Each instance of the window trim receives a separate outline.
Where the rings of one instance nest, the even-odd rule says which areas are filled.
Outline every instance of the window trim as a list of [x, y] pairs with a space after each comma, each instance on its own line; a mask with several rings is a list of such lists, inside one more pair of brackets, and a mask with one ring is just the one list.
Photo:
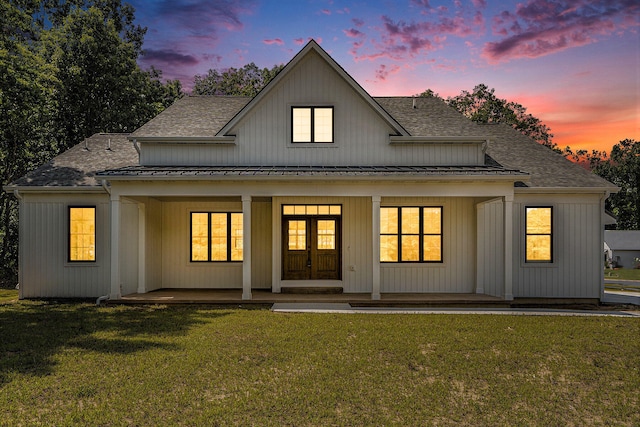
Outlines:
[[[97, 263], [98, 257], [97, 230], [98, 232], [97, 221], [97, 205], [67, 205], [67, 219], [68, 217], [67, 226], [67, 263], [74, 264], [74, 265], [81, 264], [93, 264]], [[86, 209], [88, 208], [93, 209], [94, 219], [94, 248], [95, 252], [93, 260], [72, 260], [71, 257], [71, 209]]]
[[[232, 260], [232, 232], [231, 234], [232, 226], [232, 214], [241, 214], [244, 223], [244, 217], [242, 212], [236, 211], [189, 211], [189, 263], [242, 263], [244, 260], [244, 246], [243, 249], [242, 260]], [[227, 251], [225, 260], [212, 260], [211, 245], [211, 218], [212, 214], [226, 214], [227, 219], [226, 235]], [[193, 214], [207, 214], [207, 260], [193, 260]]]
[[[295, 145], [306, 144], [335, 144], [335, 109], [333, 105], [292, 105], [290, 109], [290, 143]], [[310, 126], [310, 141], [294, 141], [294, 109], [311, 109]], [[315, 115], [314, 113], [315, 109], [331, 109], [331, 141], [323, 141], [319, 142], [315, 141]]]
[[[524, 205], [524, 240], [523, 244], [524, 250], [523, 249], [524, 263], [528, 265], [543, 264], [554, 264], [555, 229], [554, 224], [554, 206], [548, 205]], [[529, 260], [527, 257], [527, 239], [529, 235], [534, 236], [550, 236], [550, 260]], [[534, 209], [532, 208], [546, 209], [550, 209], [550, 233], [527, 233], [528, 209]]]
[[[378, 260], [382, 264], [444, 264], [444, 241], [443, 237], [444, 221], [444, 205], [430, 206], [381, 206], [380, 209], [389, 208], [394, 208], [398, 209], [398, 234], [388, 233], [382, 233], [381, 228], [379, 233], [378, 240], [382, 236], [398, 236], [398, 261], [388, 261]], [[402, 208], [419, 208], [419, 232], [416, 234], [402, 234]], [[414, 261], [410, 260], [406, 261], [402, 260], [402, 236], [415, 236], [419, 236], [419, 260]], [[424, 233], [424, 209], [432, 209], [436, 208], [440, 210], [440, 234]], [[424, 260], [424, 236], [440, 236], [440, 260], [436, 261], [430, 260]]]

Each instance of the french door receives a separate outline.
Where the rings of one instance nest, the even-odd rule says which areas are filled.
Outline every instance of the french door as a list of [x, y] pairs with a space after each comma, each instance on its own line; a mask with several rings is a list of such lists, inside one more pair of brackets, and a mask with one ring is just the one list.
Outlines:
[[283, 222], [282, 226], [283, 234], [282, 244], [283, 248], [283, 264], [282, 279], [287, 280], [341, 280], [341, 227], [340, 216], [283, 216]]

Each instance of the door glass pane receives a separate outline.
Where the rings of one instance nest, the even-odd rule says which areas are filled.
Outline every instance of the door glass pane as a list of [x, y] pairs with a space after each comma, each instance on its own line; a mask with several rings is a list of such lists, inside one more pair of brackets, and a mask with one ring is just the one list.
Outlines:
[[380, 230], [382, 234], [398, 234], [398, 208], [380, 208]]
[[424, 236], [423, 245], [424, 243], [423, 251], [424, 261], [435, 261], [439, 262], [442, 261], [441, 239], [441, 235], [430, 235]]
[[293, 120], [293, 137], [292, 142], [311, 142], [311, 108], [293, 108], [292, 120]]
[[335, 220], [317, 220], [317, 240], [317, 248], [327, 250], [334, 250], [336, 247], [336, 233]]
[[419, 208], [401, 208], [402, 216], [402, 234], [419, 234]]
[[243, 213], [231, 213], [231, 261], [243, 261]]
[[319, 206], [318, 207], [318, 214], [322, 215], [326, 215], [330, 213], [328, 205], [321, 205]]
[[441, 234], [441, 208], [432, 208], [427, 207], [423, 208], [424, 234]]
[[331, 205], [330, 208], [330, 214], [333, 215], [341, 215], [341, 206], [339, 205]]
[[306, 250], [306, 221], [290, 220], [288, 222], [288, 250]]
[[211, 213], [211, 261], [227, 261], [227, 213]]
[[407, 236], [403, 235], [401, 239], [402, 243], [402, 261], [419, 261], [419, 236], [415, 235], [411, 235]]
[[191, 261], [208, 261], [208, 235], [207, 231], [208, 225], [208, 213], [191, 213]]
[[294, 206], [290, 205], [284, 205], [283, 208], [283, 214], [287, 215], [291, 215], [295, 213], [294, 208]]

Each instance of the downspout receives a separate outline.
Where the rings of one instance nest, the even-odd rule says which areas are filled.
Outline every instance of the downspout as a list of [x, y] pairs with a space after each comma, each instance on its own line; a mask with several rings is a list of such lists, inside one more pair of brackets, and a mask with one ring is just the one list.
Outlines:
[[605, 294], [604, 273], [604, 264], [602, 252], [604, 249], [604, 231], [605, 227], [604, 223], [605, 207], [605, 201], [610, 196], [610, 192], [606, 190], [600, 198], [600, 240], [599, 244], [600, 250], [600, 276], [600, 302], [604, 299]]
[[138, 143], [136, 138], [134, 138], [133, 141], [133, 145], [139, 156], [140, 156], [140, 147]]
[[111, 195], [111, 192], [107, 185], [107, 181], [108, 180], [104, 179], [102, 180], [101, 181], [101, 185], [103, 189], [104, 189], [107, 194]]
[[14, 190], [14, 196], [19, 200], [17, 201], [22, 201], [23, 199], [23, 198], [20, 194], [18, 189], [16, 187]]
[[[18, 188], [15, 188], [13, 193], [19, 203], [19, 229], [18, 252], [18, 265], [20, 266], [23, 259], [23, 246], [20, 241], [23, 237], [24, 232], [23, 227], [24, 227], [23, 206], [23, 196], [19, 192]], [[15, 288], [19, 290], [19, 298], [22, 298], [23, 294], [23, 291], [19, 284], [22, 283], [22, 268], [19, 267], [18, 272], [18, 283]]]

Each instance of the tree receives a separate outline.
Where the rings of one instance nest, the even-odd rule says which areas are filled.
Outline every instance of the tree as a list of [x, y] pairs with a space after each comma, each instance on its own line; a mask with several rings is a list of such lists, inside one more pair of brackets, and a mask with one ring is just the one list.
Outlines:
[[[53, 96], [57, 82], [54, 75], [54, 70], [38, 53], [31, 42], [34, 34], [38, 31], [31, 19], [30, 13], [37, 7], [36, 2], [25, 1], [20, 4], [4, 2], [0, 6], [0, 179], [2, 185], [18, 178], [43, 161], [51, 157], [56, 149], [50, 126], [54, 116], [56, 106]], [[18, 232], [17, 203], [14, 197], [4, 192], [0, 192], [0, 286], [4, 282], [14, 282], [17, 275], [17, 254]]]
[[113, 3], [104, 10], [94, 5], [87, 9], [73, 8], [64, 19], [60, 19], [60, 25], [43, 34], [43, 47], [46, 57], [55, 67], [59, 86], [56, 95], [58, 105], [57, 124], [63, 148], [67, 148], [96, 132], [131, 132], [159, 113], [181, 93], [178, 82], [170, 82], [166, 92], [160, 82], [161, 73], [157, 70], [141, 71], [137, 64], [144, 31], [132, 26], [129, 14], [115, 14]]
[[606, 202], [606, 208], [616, 216], [616, 228], [622, 230], [640, 230], [640, 142], [630, 139], [626, 139], [613, 146], [609, 156], [605, 152], [594, 150], [590, 153], [583, 150], [573, 153], [568, 150], [574, 161], [578, 160], [587, 161], [593, 172], [621, 188], [619, 192], [611, 195]]
[[275, 77], [284, 67], [284, 65], [274, 65], [272, 69], [265, 68], [261, 69], [253, 62], [239, 69], [233, 68], [222, 71], [210, 69], [206, 76], [195, 75], [193, 93], [197, 95], [225, 95], [246, 96], [253, 97]]
[[[143, 72], [136, 62], [141, 53], [145, 29], [134, 24], [134, 9], [118, 0], [1, 0], [0, 5], [0, 178], [4, 185], [15, 180], [67, 148], [98, 131], [116, 132], [132, 131], [156, 115], [182, 94], [179, 81], [161, 82], [161, 71], [153, 69]], [[17, 273], [17, 200], [12, 196], [0, 191], [0, 284], [15, 284]]]
[[[484, 83], [475, 86], [472, 92], [464, 90], [458, 96], [446, 98], [446, 103], [473, 121], [480, 123], [505, 123], [524, 134], [532, 138], [541, 144], [557, 151], [559, 150], [556, 144], [552, 142], [552, 135], [549, 127], [542, 123], [541, 120], [526, 112], [526, 108], [520, 104], [496, 97], [494, 88], [489, 89]], [[428, 89], [417, 96], [442, 98], [432, 90]]]

